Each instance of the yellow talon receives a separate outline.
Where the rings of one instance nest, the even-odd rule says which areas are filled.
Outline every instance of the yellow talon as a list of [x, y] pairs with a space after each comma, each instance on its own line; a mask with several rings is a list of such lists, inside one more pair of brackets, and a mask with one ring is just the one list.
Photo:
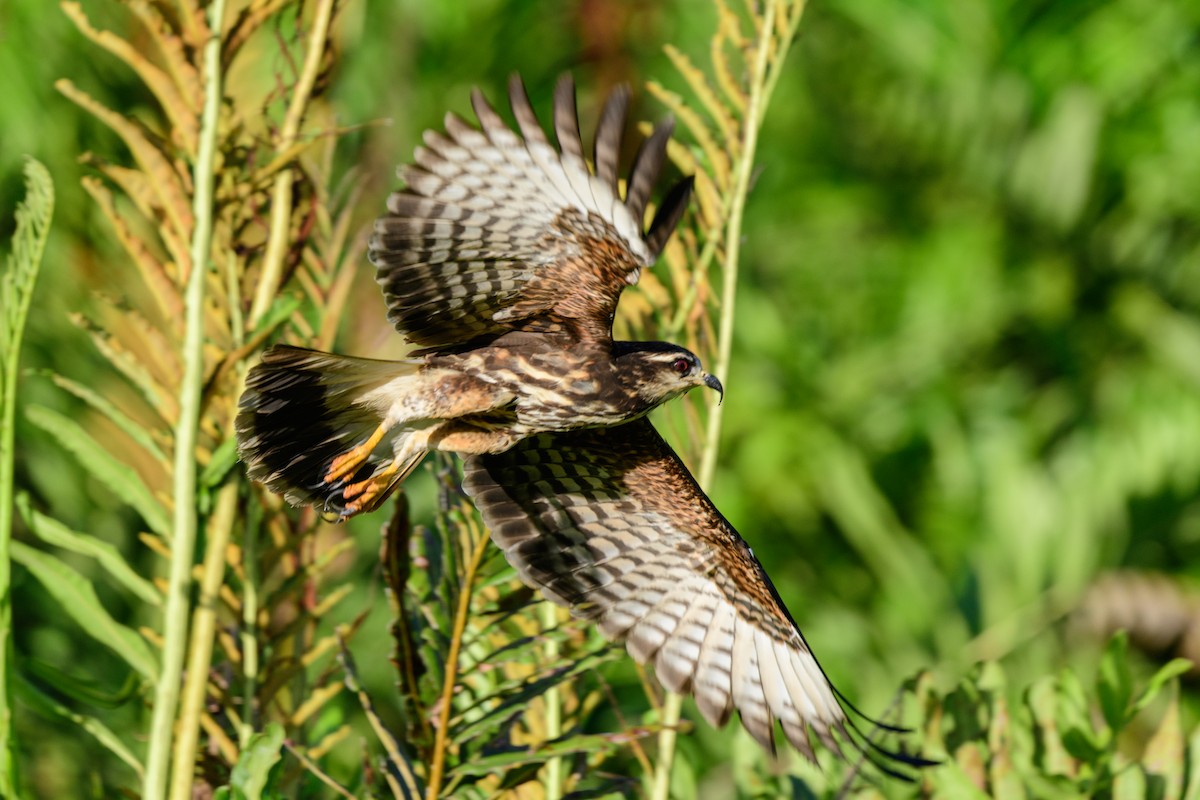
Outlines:
[[395, 461], [366, 480], [348, 485], [343, 490], [342, 495], [345, 500], [354, 500], [354, 502], [346, 504], [346, 511], [352, 514], [370, 506], [373, 500], [383, 493], [387, 491], [391, 484], [393, 476], [398, 472], [399, 466]]
[[332, 461], [323, 479], [325, 483], [331, 483], [343, 478], [347, 478], [360, 468], [387, 432], [388, 428], [381, 424], [366, 441], [347, 452], [336, 457]]

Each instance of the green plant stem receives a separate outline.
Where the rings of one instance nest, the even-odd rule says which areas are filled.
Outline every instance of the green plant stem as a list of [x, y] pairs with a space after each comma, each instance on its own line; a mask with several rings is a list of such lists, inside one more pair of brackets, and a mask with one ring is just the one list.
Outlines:
[[490, 540], [489, 536], [481, 531], [476, 531], [477, 539], [459, 591], [458, 606], [451, 634], [450, 647], [446, 659], [446, 672], [441, 697], [440, 717], [435, 740], [427, 787], [426, 800], [436, 800], [440, 793], [443, 780], [450, 721], [452, 714], [454, 688], [457, 682], [460, 650], [469, 615], [471, 597], [475, 578]]
[[163, 666], [155, 692], [142, 800], [161, 800], [166, 790], [174, 720], [178, 702], [187, 635], [191, 573], [197, 525], [195, 452], [203, 387], [203, 347], [204, 295], [210, 258], [213, 218], [214, 166], [222, 86], [220, 59], [225, 0], [214, 0], [208, 9], [209, 38], [203, 53], [205, 96], [197, 157], [193, 173], [195, 226], [191, 243], [191, 269], [185, 295], [185, 331], [180, 408], [174, 439], [173, 504], [173, 531], [163, 627]]
[[219, 592], [225, 573], [225, 553], [233, 527], [237, 502], [237, 482], [231, 481], [221, 488], [208, 530], [207, 542], [199, 596], [193, 617], [190, 647], [171, 776], [170, 797], [185, 800], [191, 797], [200, 722], [208, 686]]
[[[562, 736], [562, 696], [559, 684], [555, 684], [545, 692], [543, 698], [546, 708], [546, 741], [552, 741]], [[563, 788], [563, 759], [558, 756], [547, 761], [544, 786], [546, 800], [561, 800]], [[558, 625], [558, 615], [557, 608], [553, 603], [544, 600], [541, 605], [542, 626], [544, 631], [552, 631]], [[551, 636], [546, 639], [545, 649], [547, 664], [557, 664], [560, 654], [558, 641]]]
[[243, 704], [238, 735], [239, 745], [243, 750], [248, 746], [254, 731], [259, 662], [259, 651], [257, 633], [259, 572], [257, 545], [261, 530], [261, 511], [252, 510], [244, 530], [242, 548], [242, 562], [245, 579], [242, 594], [242, 624], [240, 633], [243, 680]]
[[[782, 63], [803, 11], [804, 2], [798, 3], [788, 24], [785, 36], [775, 39], [776, 11], [783, 6], [783, 2], [767, 2], [750, 81], [750, 96], [743, 125], [743, 144], [732, 194], [724, 239], [724, 256], [722, 267], [721, 311], [718, 328], [718, 345], [714, 373], [727, 377], [731, 357], [742, 222], [754, 165], [757, 139], [763, 116], [776, 83]], [[663, 727], [658, 738], [658, 756], [650, 800], [666, 800], [669, 794], [677, 734], [683, 699], [681, 695], [668, 692], [663, 705], [661, 720]], [[714, 399], [710, 405], [698, 478], [700, 486], [706, 490], [712, 485], [720, 441], [723, 406]]]
[[[273, 186], [269, 238], [257, 287], [249, 318], [249, 330], [255, 330], [275, 298], [281, 282], [292, 212], [292, 188], [293, 176], [290, 170], [282, 170], [275, 177]], [[320, 70], [335, 4], [334, 0], [320, 0], [316, 8], [304, 63], [299, 77], [292, 91], [292, 97], [280, 131], [278, 150], [285, 151], [293, 147], [299, 135], [299, 129], [311, 98], [312, 90]]]
[[[54, 202], [53, 185], [48, 172], [40, 162], [29, 158], [26, 165], [27, 185], [26, 205], [18, 215], [13, 255], [3, 279], [5, 307], [0, 307], [0, 325], [4, 325], [2, 344], [3, 374], [0, 378], [0, 535], [0, 797], [18, 798], [18, 780], [12, 733], [12, 683], [9, 676], [12, 656], [11, 557], [10, 550], [14, 508], [16, 391], [19, 373], [19, 355], [29, 308], [44, 252]], [[16, 239], [27, 234], [31, 237], [32, 252], [22, 252]], [[22, 230], [31, 225], [32, 231]]]
[[[775, 47], [786, 48], [790, 37], [777, 45], [773, 39], [777, 3], [767, 3], [751, 81], [750, 97], [744, 122], [744, 140], [733, 192], [725, 239], [717, 358], [714, 367], [715, 374], [728, 377], [732, 346], [742, 223], [753, 169], [758, 133], [774, 82], [768, 79], [768, 57]], [[699, 474], [700, 485], [706, 489], [711, 486], [714, 474], [723, 417], [723, 405], [715, 399], [710, 402], [703, 454]], [[783, 52], [776, 54], [777, 64], [783, 63]]]

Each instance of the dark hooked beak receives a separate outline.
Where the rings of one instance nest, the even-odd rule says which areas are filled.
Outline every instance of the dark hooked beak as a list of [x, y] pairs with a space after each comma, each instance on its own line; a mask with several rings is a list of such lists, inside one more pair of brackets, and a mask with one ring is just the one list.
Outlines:
[[719, 392], [719, 404], [723, 402], [724, 389], [721, 383], [713, 374], [705, 374], [703, 381], [704, 385]]

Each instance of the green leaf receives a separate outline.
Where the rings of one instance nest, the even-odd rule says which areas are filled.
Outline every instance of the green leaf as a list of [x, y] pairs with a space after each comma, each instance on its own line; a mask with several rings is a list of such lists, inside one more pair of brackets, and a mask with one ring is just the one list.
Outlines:
[[1072, 756], [1081, 761], [1090, 764], [1097, 762], [1105, 752], [1104, 748], [1092, 738], [1091, 732], [1082, 727], [1074, 726], [1063, 732], [1061, 738], [1063, 745]]
[[165, 467], [169, 464], [170, 460], [144, 426], [134, 421], [105, 397], [92, 389], [48, 370], [43, 372], [51, 381], [64, 390], [81, 399], [112, 422], [133, 441], [142, 447]]
[[1034, 682], [1026, 692], [1025, 701], [1033, 720], [1033, 732], [1035, 744], [1034, 760], [1037, 767], [1047, 775], [1066, 774], [1071, 770], [1071, 761], [1063, 745], [1057, 725], [1057, 714], [1058, 700], [1057, 691], [1052, 678], [1045, 677]]
[[0, 279], [0, 356], [5, 364], [15, 364], [26, 317], [42, 261], [52, 219], [55, 199], [53, 181], [45, 166], [33, 158], [27, 158], [25, 163], [26, 197], [18, 206], [16, 214], [16, 226], [12, 241], [12, 249]]
[[11, 544], [13, 560], [25, 567], [60, 605], [65, 612], [80, 625], [84, 632], [111, 649], [148, 679], [156, 680], [158, 672], [158, 663], [148, 643], [134, 631], [114, 620], [102, 606], [91, 583], [78, 573], [50, 555], [14, 540]]
[[1186, 753], [1186, 744], [1180, 718], [1181, 714], [1179, 699], [1178, 683], [1173, 681], [1168, 684], [1168, 706], [1154, 733], [1148, 739], [1140, 762], [1147, 773], [1160, 777], [1165, 789], [1165, 797], [1181, 797], [1187, 766]]
[[1186, 746], [1187, 782], [1181, 797], [1185, 800], [1200, 800], [1200, 760], [1200, 725], [1190, 733]]
[[293, 314], [302, 304], [303, 300], [298, 294], [284, 294], [276, 297], [266, 313], [259, 322], [258, 326], [249, 333], [249, 337], [266, 337], [277, 327], [290, 319]]
[[17, 496], [16, 504], [22, 518], [29, 529], [37, 538], [50, 545], [93, 558], [118, 582], [148, 604], [157, 607], [162, 603], [161, 595], [152, 584], [132, 569], [117, 550], [111, 544], [68, 528], [60, 522], [33, 509], [26, 492]]
[[52, 665], [33, 658], [22, 659], [20, 666], [23, 672], [58, 692], [75, 700], [95, 707], [107, 709], [117, 708], [127, 703], [137, 695], [141, 682], [136, 671], [127, 672], [123, 685], [114, 692], [107, 690], [90, 677], [81, 678], [63, 671]]
[[14, 685], [16, 696], [37, 713], [47, 717], [61, 717], [68, 720], [92, 736], [102, 745], [132, 768], [139, 778], [144, 774], [144, 768], [141, 762], [125, 745], [119, 737], [100, 721], [92, 717], [77, 713], [44, 694], [39, 689], [18, 673]]
[[281, 760], [281, 754], [284, 737], [284, 729], [279, 723], [273, 722], [267, 725], [265, 731], [254, 734], [241, 754], [231, 773], [229, 787], [232, 791], [232, 796], [238, 800], [260, 800], [277, 796], [270, 790], [274, 769]]
[[166, 509], [152, 494], [135, 470], [118, 460], [76, 422], [63, 414], [41, 406], [29, 406], [26, 411], [29, 420], [56, 438], [65, 448], [73, 453], [84, 467], [98, 480], [105, 484], [122, 500], [138, 511], [152, 531], [168, 538], [171, 527]]
[[209, 462], [199, 476], [198, 481], [199, 485], [208, 489], [213, 489], [223, 482], [226, 475], [238, 462], [238, 456], [236, 446], [236, 438], [231, 436], [221, 443], [212, 454]]
[[1145, 773], [1139, 765], [1130, 765], [1129, 767], [1118, 772], [1113, 782], [1112, 791], [1112, 800], [1143, 800], [1154, 795], [1149, 793]]
[[[555, 668], [525, 680], [514, 686], [504, 682], [495, 694], [479, 699], [465, 712], [460, 712], [451, 722], [451, 739], [460, 743], [490, 731], [511, 717], [522, 712], [531, 700], [543, 695], [547, 689], [596, 668], [602, 664], [619, 656], [621, 652], [618, 648], [611, 647], [594, 654], [583, 657], [571, 664]], [[497, 703], [477, 717], [464, 723], [463, 718], [472, 716], [470, 712], [493, 702]]]
[[420, 796], [425, 790], [416, 776], [408, 752], [409, 742], [401, 741], [385, 726], [376, 713], [371, 698], [361, 685], [352, 654], [339, 634], [339, 660], [343, 667], [344, 683], [349, 690], [357, 695], [361, 706], [378, 740], [382, 743], [387, 754], [387, 775], [390, 784], [394, 779], [396, 787], [402, 786], [407, 787], [405, 794], [396, 796]]
[[203, 472], [197, 478], [197, 509], [203, 516], [211, 512], [216, 492], [238, 460], [235, 437], [229, 437], [216, 448]]
[[947, 761], [940, 765], [929, 774], [938, 790], [936, 796], [960, 798], [964, 800], [985, 800], [988, 796], [980, 791], [978, 787], [963, 769], [961, 765], [955, 761]]
[[456, 773], [464, 775], [483, 775], [527, 764], [539, 764], [555, 757], [577, 754], [596, 754], [616, 750], [626, 745], [631, 739], [647, 737], [657, 733], [657, 727], [644, 727], [636, 735], [619, 733], [601, 734], [584, 734], [566, 737], [546, 743], [540, 747], [509, 751], [476, 758], [455, 768]]
[[1172, 680], [1192, 670], [1193, 664], [1189, 659], [1177, 658], [1169, 662], [1158, 670], [1150, 680], [1140, 696], [1134, 703], [1130, 713], [1131, 717], [1141, 712], [1157, 697], [1162, 688]]
[[1127, 643], [1127, 633], [1122, 630], [1112, 637], [1101, 659], [1097, 686], [1100, 704], [1105, 720], [1114, 733], [1118, 732], [1122, 729], [1129, 718], [1128, 709], [1133, 690], [1133, 681], [1128, 662]]

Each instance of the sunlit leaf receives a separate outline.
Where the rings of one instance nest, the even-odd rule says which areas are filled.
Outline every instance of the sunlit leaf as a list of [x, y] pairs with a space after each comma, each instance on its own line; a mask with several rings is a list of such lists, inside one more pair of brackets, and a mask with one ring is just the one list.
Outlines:
[[28, 495], [22, 492], [17, 499], [17, 507], [25, 523], [33, 534], [47, 544], [94, 558], [115, 580], [145, 602], [156, 607], [162, 603], [161, 595], [150, 582], [141, 577], [126, 561], [114, 546], [95, 537], [71, 530], [58, 521], [31, 508]]
[[95, 479], [108, 487], [115, 495], [138, 511], [152, 530], [162, 536], [169, 536], [170, 524], [166, 509], [152, 494], [135, 471], [120, 461], [107, 449], [100, 444], [74, 420], [58, 412], [42, 406], [29, 406], [25, 412], [30, 420], [58, 440], [61, 445], [74, 454]]
[[265, 730], [254, 735], [242, 752], [230, 775], [229, 785], [218, 790], [215, 797], [233, 800], [263, 800], [280, 797], [270, 788], [273, 784], [277, 765], [281, 762], [284, 733], [283, 725], [272, 722], [267, 725]]
[[1169, 662], [1158, 670], [1147, 683], [1145, 688], [1134, 703], [1130, 713], [1135, 715], [1147, 707], [1168, 683], [1178, 677], [1186, 674], [1195, 667], [1191, 660], [1179, 658]]
[[1132, 677], [1128, 662], [1127, 635], [1122, 631], [1112, 638], [1101, 659], [1097, 686], [1100, 703], [1106, 722], [1114, 731], [1118, 731], [1126, 724], [1127, 712], [1132, 695]]

